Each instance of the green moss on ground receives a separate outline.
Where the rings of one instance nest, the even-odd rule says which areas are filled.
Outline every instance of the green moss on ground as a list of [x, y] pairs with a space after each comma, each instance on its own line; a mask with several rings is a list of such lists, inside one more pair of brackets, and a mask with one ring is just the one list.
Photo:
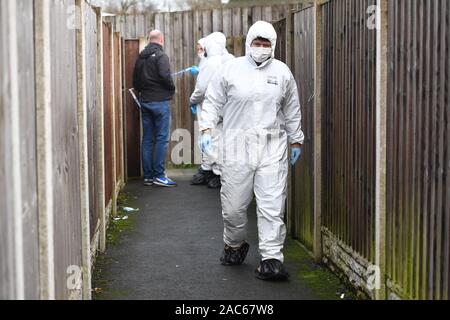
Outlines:
[[[117, 214], [109, 223], [106, 238], [106, 251], [104, 254], [100, 254], [96, 257], [95, 268], [92, 276], [93, 298], [95, 300], [100, 300], [104, 298], [104, 295], [107, 291], [108, 299], [126, 297], [126, 293], [119, 290], [112, 289], [109, 282], [105, 278], [103, 275], [103, 270], [108, 266], [116, 262], [108, 256], [108, 249], [110, 246], [119, 244], [122, 240], [124, 235], [134, 230], [136, 216], [140, 211], [131, 212], [127, 212], [122, 209], [125, 207], [130, 207], [135, 209], [139, 209], [136, 205], [136, 198], [129, 194], [123, 192], [119, 194], [117, 204]], [[124, 216], [128, 216], [128, 219], [124, 220]], [[114, 220], [115, 217], [119, 220]]]
[[339, 300], [343, 299], [350, 300], [356, 299], [356, 297], [351, 290], [342, 283], [339, 278], [323, 265], [316, 264], [309, 253], [293, 239], [288, 239], [284, 251], [285, 257], [287, 262], [291, 262], [297, 266], [298, 270], [290, 270], [292, 276], [296, 276], [300, 280], [308, 287], [312, 289], [315, 294], [321, 299], [328, 300]]

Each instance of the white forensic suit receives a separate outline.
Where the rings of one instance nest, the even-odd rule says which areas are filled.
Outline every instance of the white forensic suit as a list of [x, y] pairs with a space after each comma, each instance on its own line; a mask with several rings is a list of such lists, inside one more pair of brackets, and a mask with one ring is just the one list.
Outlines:
[[[247, 209], [255, 194], [257, 205], [257, 212], [259, 243], [259, 251], [263, 260], [275, 259], [284, 262], [282, 251], [286, 235], [284, 215], [287, 192], [288, 160], [288, 143], [304, 143], [304, 135], [301, 129], [301, 112], [296, 82], [289, 68], [283, 63], [274, 59], [277, 36], [275, 30], [269, 23], [260, 21], [250, 28], [246, 42], [246, 56], [234, 59], [223, 66], [209, 86], [206, 95], [199, 125], [201, 131], [214, 128], [223, 119], [223, 136], [222, 183], [221, 196], [224, 226], [224, 241], [227, 246], [238, 248], [247, 238]], [[272, 44], [272, 57], [258, 66], [249, 54], [252, 41], [259, 37], [270, 40]]]
[[[201, 122], [202, 112], [202, 106], [207, 89], [214, 76], [223, 64], [235, 58], [226, 50], [226, 39], [225, 35], [219, 32], [215, 32], [204, 38], [202, 44], [206, 52], [206, 57], [202, 63], [199, 75], [198, 75], [195, 89], [190, 98], [190, 105], [197, 105], [197, 113], [198, 121]], [[220, 138], [220, 131], [221, 127], [219, 124], [214, 131], [213, 142], [214, 150], [210, 153], [202, 153], [202, 169], [206, 171], [212, 171], [217, 175], [221, 175], [220, 166], [218, 163], [219, 158], [217, 149]]]

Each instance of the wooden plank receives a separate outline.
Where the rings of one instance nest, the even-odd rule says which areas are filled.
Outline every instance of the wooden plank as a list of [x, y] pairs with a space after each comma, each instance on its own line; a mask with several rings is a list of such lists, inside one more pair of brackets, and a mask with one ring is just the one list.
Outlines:
[[[450, 126], [447, 124], [445, 132], [445, 139], [446, 143], [445, 148], [445, 159], [446, 167], [444, 168], [445, 180], [444, 192], [445, 203], [444, 207], [445, 217], [443, 226], [443, 230], [450, 230]], [[441, 299], [448, 300], [450, 296], [450, 232], [444, 232], [443, 263], [443, 295]], [[450, 73], [446, 73], [445, 84], [444, 90], [445, 94], [445, 118], [450, 120]], [[447, 37], [444, 42], [447, 50], [450, 50], [450, 32], [449, 30], [450, 26], [448, 22], [444, 30]], [[450, 62], [447, 58], [443, 64], [445, 70], [450, 70]], [[448, 3], [443, 11], [447, 14], [447, 18], [450, 14], [450, 7]]]
[[103, 23], [103, 80], [104, 106], [103, 110], [104, 126], [104, 146], [105, 176], [104, 174], [105, 182], [105, 203], [108, 204], [113, 196], [113, 158], [113, 111], [113, 90], [112, 86], [113, 82], [112, 63], [113, 56], [112, 47], [112, 31], [110, 25]]
[[230, 9], [223, 9], [223, 33], [224, 33], [226, 37], [232, 36], [232, 10]]
[[122, 180], [122, 149], [121, 138], [122, 134], [121, 125], [122, 105], [121, 70], [121, 39], [120, 34], [115, 32], [114, 35], [114, 44], [113, 48], [114, 52], [114, 75], [115, 117], [114, 123], [115, 129], [115, 158], [116, 166], [115, 164], [116, 174], [115, 172], [116, 179], [115, 181], [116, 185], [120, 185]]
[[39, 246], [40, 256], [39, 261], [40, 285], [39, 289], [40, 293], [40, 299], [55, 299], [55, 293], [54, 239], [54, 204], [53, 197], [54, 193], [53, 186], [53, 167], [52, 128], [51, 91], [50, 19], [50, 1], [46, 0], [36, 0], [34, 3], [34, 14], [35, 24], [34, 28], [35, 44], [35, 59], [36, 63], [35, 67], [36, 79], [36, 121], [37, 167], [38, 201], [39, 223]]
[[125, 33], [126, 34], [128, 38], [137, 38], [136, 21], [136, 16], [134, 15], [127, 15], [123, 16], [125, 17], [126, 28]]
[[232, 33], [233, 37], [237, 37], [241, 35], [242, 33], [242, 21], [241, 8], [233, 8], [232, 11]]
[[28, 53], [34, 51], [34, 26], [33, 3], [25, 0], [18, 0], [16, 6], [17, 21], [21, 23], [16, 23], [17, 33], [20, 37], [18, 44], [17, 55], [20, 62], [18, 66], [18, 76], [20, 80], [19, 109], [20, 133], [20, 141], [22, 141], [20, 149], [21, 163], [21, 176], [22, 218], [23, 228], [26, 232], [23, 233], [24, 261], [24, 279], [25, 287], [24, 295], [25, 299], [39, 299], [39, 253], [38, 230], [37, 186], [36, 173], [37, 168], [36, 149], [36, 127], [35, 74], [35, 59], [34, 55]]
[[222, 18], [222, 9], [213, 9], [212, 14], [212, 24], [213, 32], [221, 32], [223, 31]]
[[203, 31], [204, 35], [208, 35], [212, 33], [213, 28], [212, 23], [212, 11], [208, 10], [203, 10], [202, 13], [202, 19]]
[[2, 282], [0, 286], [0, 297], [7, 299], [25, 299], [25, 287], [23, 235], [22, 207], [21, 164], [21, 145], [19, 128], [20, 122], [19, 101], [19, 85], [20, 77], [19, 72], [18, 49], [17, 1], [5, 1], [0, 4], [0, 24], [2, 28], [0, 32], [0, 43], [2, 48], [0, 54], [1, 71], [10, 77], [0, 79], [0, 132], [2, 136], [0, 144], [2, 151], [0, 158], [0, 176], [9, 182], [6, 188], [2, 186], [0, 198], [4, 207], [0, 215], [2, 223], [0, 227], [1, 234], [0, 255], [0, 270], [2, 274]]
[[258, 21], [262, 20], [262, 7], [256, 6], [254, 7], [252, 7], [252, 18], [251, 25], [252, 25]]
[[263, 12], [262, 11], [263, 16], [262, 18], [264, 21], [271, 22], [272, 22], [272, 6], [266, 6], [262, 8]]
[[96, 11], [97, 45], [97, 56], [96, 54], [97, 66], [96, 95], [98, 103], [97, 109], [95, 113], [95, 129], [97, 133], [96, 146], [97, 159], [96, 160], [96, 178], [95, 176], [97, 187], [97, 209], [100, 222], [99, 241], [99, 248], [100, 252], [104, 252], [106, 249], [106, 227], [107, 223], [106, 218], [106, 205], [105, 166], [105, 136], [104, 111], [105, 107], [104, 90], [104, 41], [103, 34], [104, 36], [101, 8], [97, 8]]
[[80, 208], [81, 201], [79, 192], [80, 188], [79, 165], [80, 159], [77, 116], [76, 37], [75, 30], [61, 27], [67, 25], [66, 8], [74, 6], [74, 0], [51, 0], [50, 23], [51, 60], [59, 62], [53, 65], [51, 71], [52, 131], [53, 150], [54, 210], [59, 213], [54, 216], [55, 261], [56, 299], [78, 299], [82, 297], [79, 288], [69, 289], [67, 285], [67, 269], [72, 266], [82, 266], [81, 247], [82, 243]]
[[313, 148], [315, 157], [314, 160], [314, 170], [313, 174], [314, 178], [314, 189], [313, 193], [314, 201], [314, 229], [313, 233], [314, 237], [313, 247], [314, 257], [318, 264], [322, 259], [321, 234], [321, 228], [322, 224], [321, 219], [322, 214], [321, 210], [322, 206], [322, 147], [321, 143], [322, 139], [322, 88], [322, 51], [322, 8], [320, 3], [316, 2], [314, 9], [314, 17], [312, 23], [314, 27], [312, 30], [315, 37], [313, 41], [314, 53], [314, 92], [315, 96], [314, 101], [313, 115], [314, 129], [314, 137]]
[[[381, 10], [380, 23], [381, 29], [377, 31], [377, 60], [376, 107], [376, 163], [375, 212], [376, 216], [375, 237], [375, 265], [379, 267], [380, 273], [380, 279], [384, 279], [385, 271], [386, 246], [385, 239], [386, 207], [386, 137], [387, 124], [386, 120], [387, 112], [388, 76], [388, 43], [389, 13], [389, 4], [387, 0], [378, 0], [377, 4]], [[386, 295], [384, 282], [380, 281], [379, 288], [376, 288], [376, 299], [385, 299]]]
[[174, 51], [173, 50], [174, 43], [175, 38], [173, 36], [173, 25], [172, 14], [170, 13], [164, 13], [164, 31], [163, 31], [165, 38], [165, 42], [166, 44], [164, 49], [165, 53], [169, 56], [169, 59], [171, 59], [173, 55]]
[[110, 184], [111, 195], [110, 198], [111, 204], [111, 208], [110, 217], [116, 217], [117, 212], [116, 175], [116, 163], [117, 165], [116, 157], [117, 153], [116, 152], [116, 112], [115, 73], [116, 73], [115, 60], [116, 51], [114, 50], [115, 46], [115, 39], [113, 29], [108, 23], [109, 31], [108, 35], [110, 39], [107, 49], [110, 55], [109, 67], [110, 77], [108, 86], [110, 91], [110, 107], [109, 111], [110, 113], [108, 116], [109, 126], [108, 131], [110, 135], [110, 152], [107, 156], [107, 160], [109, 163], [110, 167], [107, 173], [111, 178], [107, 179]]
[[97, 173], [98, 150], [97, 146], [98, 140], [98, 132], [96, 129], [96, 113], [98, 108], [97, 81], [98, 73], [97, 54], [98, 56], [97, 43], [98, 39], [97, 32], [97, 17], [96, 12], [90, 8], [86, 12], [85, 26], [86, 30], [85, 34], [86, 40], [85, 56], [86, 58], [86, 78], [85, 82], [87, 101], [87, 113], [88, 149], [89, 193], [90, 229], [90, 240], [92, 241], [98, 221], [99, 221], [98, 198], [98, 181], [96, 177]]
[[242, 11], [242, 28], [241, 35], [246, 36], [248, 32], [249, 27], [249, 22], [251, 18], [251, 9], [246, 7], [241, 9]]
[[144, 36], [146, 36], [147, 32], [145, 24], [145, 16], [142, 14], [140, 14], [135, 16], [135, 33], [134, 37], [136, 38]]
[[164, 14], [162, 13], [155, 13], [155, 29], [159, 30], [164, 33]]
[[76, 64], [77, 86], [77, 115], [79, 150], [79, 184], [81, 225], [81, 244], [82, 276], [82, 298], [86, 300], [91, 300], [91, 274], [90, 225], [89, 180], [88, 141], [88, 119], [87, 100], [86, 77], [86, 26], [85, 22], [87, 13], [90, 9], [85, 2], [85, 0], [76, 0], [75, 5], [80, 9], [80, 27], [76, 32]]
[[[127, 173], [128, 177], [139, 177], [141, 174], [141, 169], [140, 142], [141, 138], [140, 131], [140, 113], [136, 107], [130, 94], [126, 93], [125, 110], [125, 115], [126, 131], [125, 135], [126, 139], [127, 165]], [[124, 68], [125, 72], [125, 88], [126, 92], [133, 87], [133, 75], [135, 64], [139, 54], [139, 40], [125, 40], [125, 64]]]

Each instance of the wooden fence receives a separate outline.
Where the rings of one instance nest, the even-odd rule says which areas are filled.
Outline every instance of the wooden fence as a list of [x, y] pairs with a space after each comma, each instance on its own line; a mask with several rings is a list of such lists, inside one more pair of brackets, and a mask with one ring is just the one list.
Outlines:
[[[323, 261], [367, 296], [372, 298], [437, 299], [448, 299], [450, 264], [449, 150], [450, 132], [447, 120], [450, 114], [449, 91], [449, 22], [450, 7], [446, 1], [419, 1], [331, 0], [318, 2], [313, 6], [297, 12], [275, 23], [282, 44], [286, 43], [286, 55], [279, 49], [278, 56], [286, 59], [298, 81], [306, 136], [305, 156], [293, 173], [290, 190], [289, 217], [290, 229], [295, 237], [313, 252], [318, 261]], [[375, 4], [379, 5], [380, 28], [376, 28]]]
[[450, 3], [444, 0], [430, 1], [404, 1], [394, 1], [390, 4], [389, 29], [389, 61], [388, 128], [387, 194], [386, 245], [389, 249], [386, 262], [386, 271], [389, 289], [405, 298], [422, 299], [449, 299], [450, 249], [450, 107], [450, 60], [449, 56], [450, 42]]
[[[33, 139], [36, 128], [35, 91], [35, 79], [29, 75], [33, 74], [35, 66], [35, 57], [31, 54], [32, 50], [34, 20], [32, 3], [25, 0], [19, 1], [0, 1], [0, 75], [0, 151], [0, 178], [4, 181], [0, 185], [0, 241], [0, 298], [36, 298], [40, 295], [38, 291], [39, 275], [39, 253], [37, 224], [38, 218], [37, 187], [37, 180], [34, 169], [38, 165], [35, 153], [37, 140]], [[22, 23], [15, 26], [9, 18], [13, 16]], [[17, 84], [19, 78], [21, 82], [21, 95]], [[12, 74], [11, 80], [2, 75]], [[17, 38], [18, 34], [23, 35], [20, 42]], [[20, 60], [20, 65], [15, 59]]]
[[[91, 295], [91, 269], [97, 250], [105, 250], [105, 231], [109, 216], [115, 214], [115, 200], [124, 182], [123, 167], [123, 145], [121, 83], [121, 36], [112, 34], [110, 25], [103, 26], [100, 10], [92, 8], [83, 0], [37, 0], [33, 2], [25, 0], [7, 0], [0, 3], [1, 44], [0, 65], [2, 76], [0, 80], [0, 124], [1, 136], [0, 177], [9, 183], [0, 186], [0, 222], [0, 299], [89, 299]], [[110, 72], [103, 82], [104, 68]], [[113, 55], [104, 59], [104, 52]]]

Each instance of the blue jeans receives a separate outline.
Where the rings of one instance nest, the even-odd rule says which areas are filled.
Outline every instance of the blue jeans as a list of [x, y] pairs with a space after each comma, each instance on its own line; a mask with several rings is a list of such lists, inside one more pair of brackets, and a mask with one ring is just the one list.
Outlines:
[[165, 163], [169, 141], [171, 121], [171, 113], [169, 101], [165, 101], [161, 102], [142, 103], [142, 118], [143, 128], [142, 151], [142, 159], [144, 175], [145, 179], [165, 178]]

